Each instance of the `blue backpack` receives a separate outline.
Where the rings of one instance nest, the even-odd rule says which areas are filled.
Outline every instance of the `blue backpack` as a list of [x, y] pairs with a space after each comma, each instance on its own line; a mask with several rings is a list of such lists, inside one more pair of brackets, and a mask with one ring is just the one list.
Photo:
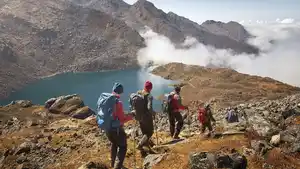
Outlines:
[[120, 121], [112, 115], [115, 110], [115, 107], [119, 100], [118, 99], [116, 96], [110, 93], [102, 93], [99, 98], [97, 104], [97, 112], [96, 117], [97, 123], [99, 127], [100, 128], [106, 131], [108, 131], [114, 128], [117, 128], [121, 126]]

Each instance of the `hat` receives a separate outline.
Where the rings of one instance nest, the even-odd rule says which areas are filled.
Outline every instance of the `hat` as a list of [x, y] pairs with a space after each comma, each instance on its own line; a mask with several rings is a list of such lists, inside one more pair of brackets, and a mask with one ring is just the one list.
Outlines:
[[112, 90], [114, 90], [112, 91], [118, 94], [122, 94], [124, 89], [123, 90], [123, 85], [119, 83], [115, 83]]
[[152, 90], [153, 86], [151, 82], [150, 81], [146, 81], [144, 85], [144, 88], [149, 91]]
[[180, 92], [181, 91], [181, 87], [177, 86], [176, 85], [175, 90], [176, 92]]

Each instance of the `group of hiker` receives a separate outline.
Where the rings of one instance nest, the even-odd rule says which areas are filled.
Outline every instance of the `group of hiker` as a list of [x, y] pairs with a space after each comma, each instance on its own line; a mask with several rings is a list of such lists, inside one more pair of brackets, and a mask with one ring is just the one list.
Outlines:
[[[151, 140], [152, 135], [154, 134], [155, 120], [156, 113], [153, 109], [153, 97], [151, 93], [153, 85], [150, 81], [146, 81], [143, 89], [131, 94], [129, 99], [130, 107], [130, 113], [124, 114], [123, 104], [120, 97], [124, 90], [123, 84], [115, 83], [112, 89], [112, 93], [102, 93], [99, 98], [97, 104], [97, 109], [96, 118], [98, 126], [103, 130], [104, 130], [107, 137], [111, 143], [111, 167], [117, 169], [121, 169], [127, 152], [127, 139], [125, 131], [123, 127], [125, 122], [135, 119], [138, 123], [143, 136], [135, 148], [143, 152], [143, 147], [147, 146], [150, 150], [155, 145]], [[163, 104], [163, 112], [168, 115], [169, 123], [170, 136], [175, 139], [179, 139], [179, 135], [184, 124], [184, 120], [181, 111], [184, 110], [188, 110], [188, 107], [182, 104], [182, 100], [180, 95], [181, 87], [176, 86], [172, 92], [166, 95]], [[200, 105], [198, 112], [198, 119], [202, 126], [201, 129], [201, 133], [205, 132], [207, 127], [209, 131], [209, 135], [212, 131], [216, 121], [212, 114], [210, 104], [203, 104]], [[227, 122], [234, 113], [236, 109], [230, 112], [231, 114], [227, 116]], [[118, 161], [115, 166], [116, 157], [118, 157]]]

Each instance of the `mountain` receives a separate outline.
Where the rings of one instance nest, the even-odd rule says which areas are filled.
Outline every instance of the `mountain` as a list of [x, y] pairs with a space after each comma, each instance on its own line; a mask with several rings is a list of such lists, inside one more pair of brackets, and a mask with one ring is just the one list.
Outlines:
[[237, 53], [249, 53], [256, 54], [260, 51], [255, 47], [250, 45], [245, 42], [248, 36], [248, 32], [244, 29], [243, 36], [236, 37], [234, 33], [240, 30], [242, 26], [236, 22], [236, 24], [228, 23], [226, 27], [230, 33], [220, 33], [220, 31], [213, 31], [208, 30], [208, 28], [198, 24], [186, 18], [179, 16], [172, 12], [166, 13], [161, 10], [156, 8], [153, 3], [144, 0], [140, 0], [133, 4], [127, 12], [123, 12], [125, 22], [130, 26], [137, 30], [142, 29], [145, 25], [151, 28], [155, 32], [164, 35], [169, 38], [176, 44], [183, 42], [187, 36], [195, 37], [201, 44], [212, 46], [219, 49], [230, 49]]
[[[138, 66], [136, 57], [137, 51], [145, 46], [144, 39], [140, 36], [138, 32], [145, 29], [145, 26], [150, 27], [152, 30], [169, 38], [177, 45], [184, 41], [187, 36], [195, 37], [200, 43], [222, 49], [229, 49], [236, 53], [241, 53], [243, 52], [257, 54], [259, 52], [257, 48], [245, 43], [246, 39], [251, 35], [237, 23], [219, 23], [226, 26], [212, 26], [216, 24], [205, 23], [200, 25], [188, 19], [171, 12], [167, 13], [155, 7], [154, 4], [144, 0], [139, 0], [135, 4], [130, 5], [121, 0], [42, 0], [38, 1], [28, 0], [12, 0], [10, 1], [1, 1], [0, 6], [0, 56], [1, 62], [0, 75], [0, 97], [7, 96], [10, 92], [18, 89], [28, 83], [32, 82], [37, 79], [59, 73], [74, 71], [94, 71], [112, 69], [121, 69]], [[214, 32], [210, 27], [216, 27]]]
[[201, 26], [207, 29], [207, 31], [208, 31], [214, 34], [227, 36], [230, 37], [230, 38], [240, 42], [246, 42], [248, 38], [252, 37], [251, 36], [243, 26], [236, 22], [232, 21], [225, 23], [218, 21], [208, 20], [201, 24]]
[[8, 1], [0, 8], [0, 41], [1, 67], [0, 71], [1, 91], [1, 96], [5, 95], [10, 91], [17, 89], [26, 83], [38, 78], [61, 72], [70, 71], [93, 71], [107, 69], [119, 69], [129, 67], [137, 66], [136, 54], [139, 49], [144, 46], [144, 39], [134, 30], [127, 26], [124, 22], [98, 10], [88, 8], [76, 5], [67, 1], [61, 0], [43, 0], [39, 1], [27, 0], [22, 1], [16, 0]]

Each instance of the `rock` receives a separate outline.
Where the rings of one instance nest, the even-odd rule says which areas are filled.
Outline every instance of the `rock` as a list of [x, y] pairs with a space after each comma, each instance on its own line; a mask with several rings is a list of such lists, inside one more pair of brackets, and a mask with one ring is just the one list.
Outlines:
[[[79, 108], [83, 107], [84, 105], [83, 101], [82, 100], [79, 96], [75, 95], [68, 95], [66, 96], [61, 96], [55, 99], [56, 100], [52, 99], [46, 102], [47, 106], [50, 112], [56, 114], [64, 114], [68, 115], [75, 111]], [[51, 105], [49, 108], [50, 102], [51, 103], [53, 104]], [[52, 103], [53, 101], [54, 101], [54, 103]]]
[[28, 162], [24, 162], [26, 163], [21, 164], [16, 167], [16, 169], [34, 169], [32, 168], [36, 169], [34, 168], [40, 168], [38, 167], [33, 165]]
[[191, 153], [189, 156], [189, 169], [213, 169], [213, 163], [212, 165], [208, 158], [208, 153], [206, 152], [201, 152], [199, 153]]
[[32, 119], [32, 120], [27, 121], [27, 126], [29, 127], [33, 126], [37, 126], [39, 124], [37, 120]]
[[243, 155], [246, 156], [251, 156], [255, 155], [255, 150], [244, 147], [243, 148]]
[[151, 155], [147, 155], [144, 160], [143, 164], [143, 168], [145, 169], [149, 169], [153, 167], [153, 166], [157, 164], [161, 161], [162, 161], [165, 156], [165, 154], [149, 154]]
[[16, 159], [16, 161], [19, 165], [20, 164], [25, 162], [28, 161], [25, 155], [22, 155], [20, 156]]
[[257, 152], [261, 155], [264, 155], [267, 151], [271, 149], [273, 147], [270, 147], [266, 141], [260, 140], [251, 140], [251, 147]]
[[218, 155], [215, 160], [216, 166], [218, 168], [230, 168], [232, 163], [232, 162], [231, 158], [227, 155]]
[[76, 111], [76, 112], [72, 114], [72, 117], [78, 119], [85, 119], [90, 116], [92, 115], [92, 111], [89, 109], [90, 108], [86, 106], [81, 108], [77, 110]]
[[24, 108], [31, 107], [33, 105], [31, 101], [25, 100], [15, 100], [17, 101], [13, 101], [10, 105], [17, 105]]
[[292, 150], [290, 152], [294, 153], [299, 152], [300, 152], [300, 142], [296, 142], [298, 143], [293, 143], [290, 149]]
[[45, 108], [49, 109], [55, 102], [57, 99], [58, 98], [52, 98], [48, 100], [45, 102]]
[[25, 142], [23, 143], [19, 146], [15, 152], [16, 155], [24, 153], [29, 153], [30, 151], [34, 146], [34, 144], [30, 142]]
[[78, 168], [79, 169], [108, 169], [110, 168], [105, 165], [106, 164], [91, 162], [89, 162], [85, 164]]
[[247, 161], [246, 157], [236, 152], [230, 155], [230, 156], [232, 163], [231, 165], [231, 169], [246, 169], [247, 167]]
[[63, 98], [60, 98], [56, 100], [55, 101], [51, 106], [50, 108], [49, 106], [49, 111], [52, 113], [58, 113], [56, 114], [60, 113], [60, 108], [62, 108], [66, 102]]
[[279, 144], [281, 140], [281, 137], [279, 133], [278, 135], [276, 135], [272, 136], [271, 141], [270, 139], [270, 144], [272, 145], [276, 145], [275, 146]]
[[279, 129], [275, 126], [273, 125], [267, 120], [260, 115], [256, 114], [255, 114], [251, 116], [248, 116], [248, 121], [249, 123], [256, 132], [261, 136], [266, 137], [270, 136], [279, 131]]

